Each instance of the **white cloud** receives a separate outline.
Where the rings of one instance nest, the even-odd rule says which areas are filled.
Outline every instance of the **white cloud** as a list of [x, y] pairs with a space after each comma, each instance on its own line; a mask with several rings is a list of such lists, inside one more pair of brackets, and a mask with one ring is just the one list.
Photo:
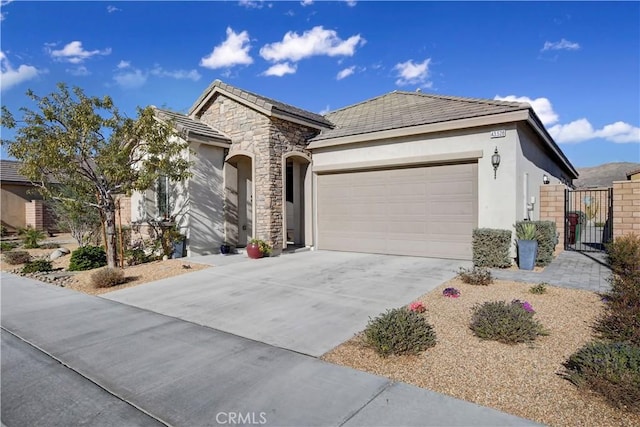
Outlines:
[[563, 38], [557, 42], [552, 42], [546, 41], [541, 51], [556, 50], [579, 50], [580, 46], [578, 43], [569, 41]]
[[47, 48], [52, 58], [61, 61], [77, 64], [81, 63], [95, 55], [108, 55], [112, 52], [110, 48], [99, 50], [88, 51], [83, 48], [81, 41], [72, 41], [59, 50], [52, 50]]
[[329, 105], [325, 105], [327, 106], [319, 112], [319, 114], [324, 116], [325, 115], [329, 112], [331, 111]]
[[358, 34], [350, 37], [346, 40], [340, 39], [335, 31], [325, 29], [321, 26], [317, 26], [312, 29], [300, 35], [292, 31], [287, 32], [284, 36], [282, 41], [264, 45], [260, 50], [260, 55], [265, 59], [269, 61], [278, 62], [287, 60], [295, 62], [308, 57], [321, 55], [334, 56], [353, 56], [357, 47], [364, 44], [365, 40]]
[[130, 61], [126, 61], [122, 60], [117, 64], [117, 68], [120, 69], [122, 69], [129, 68], [131, 65]]
[[[12, 0], [0, 0], [0, 8], [8, 5], [14, 1]], [[8, 13], [6, 12], [0, 12], [0, 21], [4, 21], [5, 20]]]
[[107, 7], [107, 11], [108, 13], [112, 13], [120, 11], [122, 11], [123, 10], [117, 7], [112, 5], [108, 5]]
[[251, 47], [249, 43], [249, 35], [247, 31], [243, 31], [239, 34], [234, 32], [229, 26], [226, 30], [227, 38], [224, 42], [214, 48], [211, 54], [202, 58], [200, 62], [200, 66], [212, 69], [231, 67], [237, 65], [246, 65], [251, 64], [253, 60], [248, 53]]
[[349, 7], [355, 7], [357, 5], [357, 1], [355, 0], [344, 0]]
[[293, 74], [297, 71], [297, 67], [294, 63], [293, 65], [287, 62], [282, 63], [278, 63], [272, 66], [265, 71], [262, 75], [269, 76], [274, 76], [281, 77], [287, 74]]
[[395, 83], [400, 86], [413, 85], [419, 85], [427, 88], [432, 86], [432, 82], [428, 81], [429, 73], [429, 65], [432, 59], [428, 58], [420, 63], [414, 63], [412, 59], [405, 62], [396, 64], [394, 70], [398, 70], [398, 78]]
[[142, 86], [146, 83], [148, 75], [149, 74], [145, 73], [138, 69], [133, 69], [130, 71], [122, 72], [115, 75], [113, 78], [117, 84], [123, 88], [127, 89], [131, 89], [138, 88]]
[[261, 9], [264, 5], [264, 0], [253, 1], [251, 0], [239, 0], [239, 5], [245, 7], [249, 9]]
[[337, 80], [341, 80], [355, 73], [355, 66], [352, 66], [339, 71], [336, 77]]
[[165, 70], [157, 65], [151, 70], [150, 74], [160, 77], [168, 77], [173, 78], [178, 80], [182, 80], [189, 79], [194, 81], [198, 81], [201, 77], [200, 73], [196, 70], [177, 70], [173, 71]]
[[304, 0], [300, 1], [300, 4], [305, 7], [308, 6], [312, 5], [315, 2], [312, 0]]
[[91, 74], [91, 73], [86, 67], [81, 65], [76, 68], [72, 69], [66, 69], [67, 72], [72, 75], [77, 76], [87, 76]]
[[578, 119], [566, 124], [558, 123], [559, 119], [558, 115], [553, 109], [552, 103], [548, 99], [543, 97], [534, 99], [524, 96], [520, 97], [513, 95], [503, 97], [496, 95], [493, 99], [514, 102], [525, 102], [530, 104], [555, 141], [559, 143], [578, 143], [598, 138], [604, 139], [610, 142], [619, 143], [640, 143], [640, 128], [621, 121], [606, 125], [599, 129], [595, 129], [588, 119], [584, 118]]
[[493, 99], [504, 101], [526, 103], [530, 104], [544, 125], [546, 126], [554, 124], [558, 122], [558, 116], [553, 109], [551, 102], [548, 99], [543, 97], [534, 99], [525, 96], [519, 97], [512, 95], [504, 97], [497, 95]]
[[31, 66], [22, 64], [16, 69], [13, 68], [7, 58], [4, 52], [0, 51], [0, 90], [2, 91], [7, 90], [14, 86], [37, 77], [43, 71]]

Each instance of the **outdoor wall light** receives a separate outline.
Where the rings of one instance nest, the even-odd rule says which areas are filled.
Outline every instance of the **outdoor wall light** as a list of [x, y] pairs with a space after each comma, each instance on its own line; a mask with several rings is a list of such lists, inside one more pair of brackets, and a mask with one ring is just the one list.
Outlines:
[[492, 165], [494, 170], [494, 179], [496, 179], [496, 175], [497, 169], [500, 163], [500, 156], [497, 149], [497, 145], [494, 152], [494, 153], [491, 158]]
[[549, 177], [545, 174], [543, 176], [543, 182], [545, 185], [550, 183]]

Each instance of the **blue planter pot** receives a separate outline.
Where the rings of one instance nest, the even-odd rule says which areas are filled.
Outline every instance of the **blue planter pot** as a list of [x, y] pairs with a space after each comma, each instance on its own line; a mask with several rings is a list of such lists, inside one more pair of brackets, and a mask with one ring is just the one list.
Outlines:
[[538, 244], [537, 240], [518, 240], [518, 264], [520, 269], [527, 270], [533, 270], [536, 261]]
[[171, 257], [173, 259], [185, 257], [184, 256], [185, 243], [183, 239], [182, 241], [178, 241], [174, 242], [173, 246], [174, 248], [173, 253]]

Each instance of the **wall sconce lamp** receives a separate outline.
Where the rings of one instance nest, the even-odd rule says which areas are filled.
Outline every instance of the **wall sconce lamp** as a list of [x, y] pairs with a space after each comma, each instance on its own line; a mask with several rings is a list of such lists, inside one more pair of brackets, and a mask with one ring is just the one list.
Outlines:
[[550, 183], [549, 177], [545, 174], [543, 176], [543, 182], [545, 185]]
[[494, 153], [491, 158], [492, 165], [494, 170], [494, 179], [496, 179], [496, 175], [497, 169], [500, 163], [500, 156], [497, 149], [497, 145], [494, 152]]

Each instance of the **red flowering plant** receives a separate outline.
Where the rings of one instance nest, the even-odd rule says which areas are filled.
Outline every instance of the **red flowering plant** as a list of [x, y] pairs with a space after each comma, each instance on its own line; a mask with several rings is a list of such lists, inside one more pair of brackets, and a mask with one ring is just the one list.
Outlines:
[[422, 302], [418, 301], [413, 301], [409, 306], [409, 311], [420, 313], [424, 313], [426, 310], [426, 308]]

